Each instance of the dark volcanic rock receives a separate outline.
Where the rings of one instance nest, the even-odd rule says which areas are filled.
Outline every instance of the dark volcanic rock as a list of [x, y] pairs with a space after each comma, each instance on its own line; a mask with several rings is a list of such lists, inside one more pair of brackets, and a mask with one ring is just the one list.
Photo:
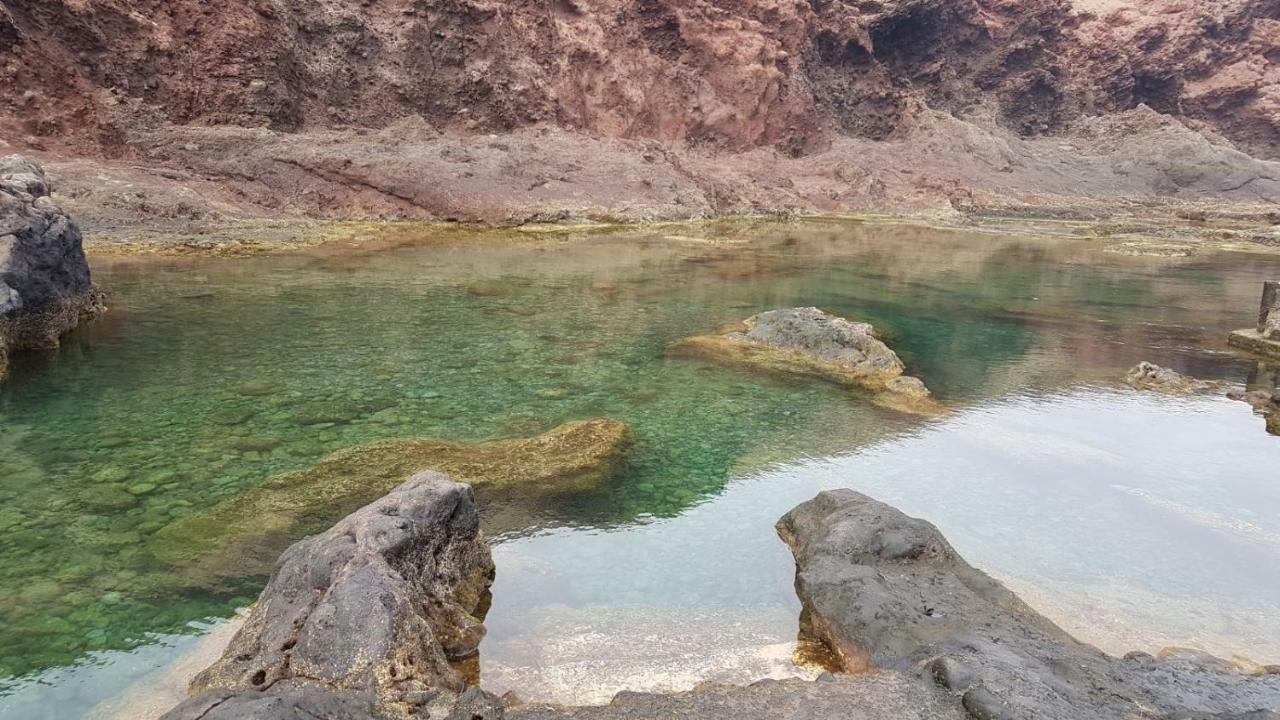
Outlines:
[[779, 532], [793, 549], [798, 566], [796, 586], [813, 632], [833, 649], [848, 669], [884, 668], [920, 674], [962, 696], [963, 707], [975, 718], [1090, 720], [1190, 717], [1266, 717], [1280, 706], [1280, 677], [1245, 675], [1227, 663], [1204, 655], [1172, 654], [1163, 659], [1120, 660], [1075, 640], [989, 576], [965, 563], [934, 526], [850, 490], [827, 491], [790, 512], [779, 522]]
[[492, 559], [479, 529], [479, 519], [471, 489], [434, 472], [417, 475], [381, 499], [348, 516], [325, 533], [301, 541], [287, 550], [247, 621], [220, 661], [196, 677], [193, 692], [209, 691], [181, 705], [166, 716], [172, 720], [201, 717], [213, 697], [240, 708], [238, 717], [305, 717], [302, 709], [284, 710], [307, 703], [344, 710], [339, 716], [360, 717], [356, 709], [371, 706], [398, 713], [464, 689], [464, 679], [449, 662], [475, 654], [484, 631], [476, 616], [493, 577]]
[[9, 353], [14, 350], [56, 347], [60, 336], [85, 318], [101, 311], [101, 298], [92, 284], [88, 265], [83, 251], [81, 234], [75, 223], [51, 200], [49, 181], [38, 165], [16, 155], [0, 159], [0, 380], [6, 375]]

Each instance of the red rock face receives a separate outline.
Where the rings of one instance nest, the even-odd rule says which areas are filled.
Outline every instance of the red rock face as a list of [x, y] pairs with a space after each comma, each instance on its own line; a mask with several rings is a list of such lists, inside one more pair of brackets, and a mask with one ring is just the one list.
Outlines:
[[545, 123], [606, 137], [642, 138], [733, 150], [772, 145], [796, 155], [821, 149], [837, 134], [879, 139], [901, 133], [916, 109], [925, 106], [1000, 124], [1025, 135], [1057, 131], [1083, 114], [1130, 109], [1139, 103], [1196, 120], [1254, 150], [1275, 148], [1280, 47], [1280, 0], [1075, 0], [814, 0], [5, 0], [0, 3], [0, 79], [17, 90], [0, 100], [1, 125], [14, 133], [114, 148], [123, 129], [154, 118], [178, 123], [264, 126], [284, 131], [351, 126], [380, 127], [416, 115], [438, 128], [490, 133]]

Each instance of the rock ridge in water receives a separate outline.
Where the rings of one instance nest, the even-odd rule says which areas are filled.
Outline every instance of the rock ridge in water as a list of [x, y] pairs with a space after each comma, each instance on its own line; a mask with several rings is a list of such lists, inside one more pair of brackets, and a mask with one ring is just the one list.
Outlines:
[[51, 198], [49, 180], [40, 166], [20, 156], [0, 157], [0, 381], [7, 375], [10, 353], [17, 350], [57, 347], [61, 335], [102, 311], [101, 295], [92, 282], [79, 228]]
[[628, 425], [608, 418], [568, 423], [536, 437], [478, 443], [464, 443], [427, 439], [389, 441], [340, 450], [310, 468], [275, 475], [257, 487], [202, 512], [180, 518], [155, 534], [149, 546], [155, 556], [181, 574], [180, 582], [194, 586], [216, 585], [223, 579], [266, 573], [284, 548], [306, 534], [321, 531], [333, 521], [388, 492], [408, 476], [424, 470], [437, 470], [486, 491], [517, 491], [531, 497], [593, 490], [623, 467], [634, 439]]
[[1099, 720], [1146, 718], [1275, 718], [1280, 705], [1280, 675], [1258, 675], [1256, 666], [1240, 669], [1227, 662], [1196, 652], [1165, 652], [1160, 659], [1138, 652], [1119, 660], [1076, 640], [1028, 606], [997, 581], [966, 563], [934, 526], [851, 490], [826, 491], [788, 513], [778, 524], [779, 533], [792, 548], [797, 562], [796, 586], [812, 633], [830, 646], [849, 670], [880, 668], [918, 675], [952, 693], [971, 716], [978, 719]]
[[[342, 519], [328, 531], [296, 543], [283, 554], [267, 586], [220, 660], [195, 678], [191, 690], [201, 694], [168, 713], [165, 718], [230, 717], [302, 717], [300, 707], [309, 707], [327, 717], [373, 717], [385, 713], [404, 716], [442, 696], [451, 698], [465, 688], [464, 676], [449, 663], [475, 655], [484, 632], [480, 615], [493, 575], [493, 559], [483, 537], [472, 489], [437, 473], [424, 472], [401, 484], [384, 497]], [[235, 715], [209, 714], [212, 709], [221, 706]]]
[[1172, 395], [1188, 395], [1217, 389], [1223, 386], [1221, 382], [1203, 380], [1187, 376], [1172, 370], [1144, 360], [1126, 374], [1125, 383], [1136, 389], [1154, 391]]
[[871, 392], [875, 404], [911, 414], [936, 415], [943, 410], [920, 379], [905, 374], [905, 366], [897, 354], [879, 339], [873, 326], [867, 323], [853, 322], [812, 307], [768, 311], [754, 316], [717, 334], [692, 337], [673, 344], [669, 349], [673, 354], [704, 359], [724, 365], [776, 374], [814, 377], [851, 389]]

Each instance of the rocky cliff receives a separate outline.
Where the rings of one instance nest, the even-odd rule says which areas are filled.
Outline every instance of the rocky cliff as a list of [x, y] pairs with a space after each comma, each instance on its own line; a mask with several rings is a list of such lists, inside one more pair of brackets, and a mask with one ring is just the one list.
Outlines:
[[143, 114], [177, 123], [249, 125], [288, 130], [350, 126], [381, 127], [404, 117], [422, 117], [435, 127], [490, 132], [548, 123], [601, 136], [695, 142], [735, 149], [775, 145], [796, 153], [818, 149], [834, 134], [891, 137], [919, 106], [993, 120], [1022, 134], [1054, 133], [1084, 115], [1130, 109], [1140, 103], [1203, 123], [1236, 142], [1269, 154], [1276, 150], [1277, 55], [1280, 51], [1280, 2], [1240, 0], [1129, 2], [1121, 0], [879, 0], [855, 3], [838, 0], [556, 0], [549, 2], [499, 2], [495, 0], [251, 0], [44, 0], [0, 2], [0, 76], [17, 91], [6, 97], [8, 122], [35, 136], [73, 137], [113, 147], [122, 123]]
[[1254, 160], [1280, 158], [1280, 0], [540, 0], [534, 3], [487, 0], [4, 0], [0, 2], [0, 81], [13, 90], [0, 99], [0, 142], [68, 157], [121, 158], [109, 198], [101, 187], [76, 188], [88, 212], [187, 218], [231, 214], [383, 214], [513, 220], [579, 215], [631, 219], [785, 210], [915, 210], [973, 206], [973, 193], [1037, 202], [1044, 197], [1162, 198], [1274, 203], [1280, 168]]

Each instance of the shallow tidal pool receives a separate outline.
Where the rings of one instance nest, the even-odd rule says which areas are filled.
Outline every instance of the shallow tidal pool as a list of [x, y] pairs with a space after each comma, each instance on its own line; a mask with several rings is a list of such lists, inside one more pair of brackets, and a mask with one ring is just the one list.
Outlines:
[[[484, 511], [498, 569], [480, 669], [485, 687], [531, 700], [601, 702], [620, 689], [684, 689], [704, 680], [744, 681], [812, 672], [793, 661], [798, 618], [789, 553], [771, 530], [778, 516], [824, 487], [853, 487], [936, 523], [970, 561], [1000, 578], [1065, 628], [1111, 652], [1185, 644], [1265, 662], [1280, 662], [1280, 443], [1246, 405], [1218, 397], [1172, 398], [1127, 390], [1116, 381], [1141, 359], [1240, 385], [1274, 383], [1274, 370], [1225, 350], [1225, 333], [1252, 323], [1261, 280], [1280, 276], [1278, 256], [1215, 253], [1178, 259], [1109, 254], [1098, 241], [928, 229], [910, 226], [807, 221], [579, 237], [496, 236], [414, 242], [373, 252], [334, 251], [248, 260], [98, 261], [95, 278], [112, 296], [110, 315], [72, 335], [54, 357], [24, 359], [0, 393], [0, 719], [102, 717], [120, 692], [146, 694], [160, 669], [258, 593], [265, 578], [251, 576], [195, 590], [149, 556], [148, 539], [168, 524], [253, 488], [271, 474], [308, 466], [334, 450], [382, 439], [424, 437], [466, 441], [533, 435], [570, 420], [610, 416], [633, 426], [638, 442], [628, 470], [600, 491], [540, 503], [512, 497]], [[759, 377], [665, 354], [666, 344], [769, 309], [806, 304], [872, 323], [954, 413], [930, 422], [896, 416], [822, 383]]]

